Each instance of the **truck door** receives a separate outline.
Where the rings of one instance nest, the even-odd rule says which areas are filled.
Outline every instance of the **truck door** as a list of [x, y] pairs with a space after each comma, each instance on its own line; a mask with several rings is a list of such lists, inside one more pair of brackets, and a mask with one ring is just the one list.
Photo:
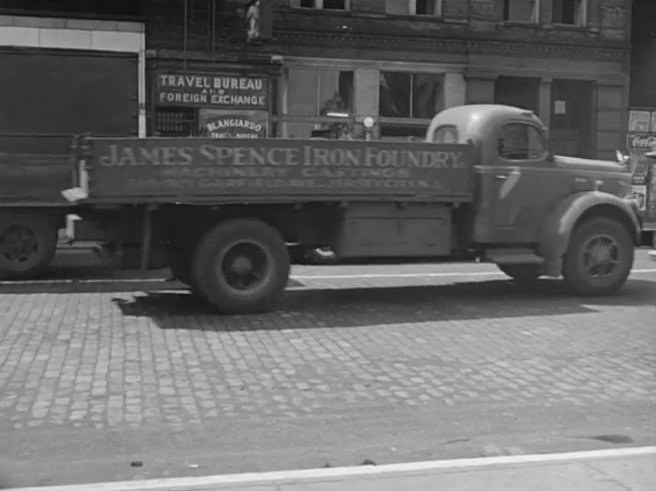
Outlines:
[[547, 139], [545, 133], [541, 127], [528, 121], [510, 121], [502, 124], [491, 133], [494, 145], [487, 148], [491, 150], [485, 157], [480, 168], [480, 207], [477, 216], [476, 232], [477, 241], [501, 244], [530, 244], [538, 241], [542, 222], [562, 194], [558, 189], [557, 174], [549, 154]]

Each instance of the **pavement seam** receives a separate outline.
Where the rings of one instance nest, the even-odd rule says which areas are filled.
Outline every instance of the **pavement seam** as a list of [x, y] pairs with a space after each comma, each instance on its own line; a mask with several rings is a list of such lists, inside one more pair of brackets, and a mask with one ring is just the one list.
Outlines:
[[585, 462], [585, 466], [597, 473], [599, 477], [601, 477], [603, 481], [609, 482], [617, 485], [621, 487], [627, 491], [632, 491], [632, 488], [627, 486], [622, 482], [615, 478], [605, 473], [602, 469], [598, 468], [594, 462]]

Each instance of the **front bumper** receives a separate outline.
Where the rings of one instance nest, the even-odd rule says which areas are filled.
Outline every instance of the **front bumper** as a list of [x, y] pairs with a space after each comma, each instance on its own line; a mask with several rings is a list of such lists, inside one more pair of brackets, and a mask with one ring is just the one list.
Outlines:
[[651, 260], [655, 262], [656, 262], [656, 250], [652, 251], [651, 250], [648, 254]]

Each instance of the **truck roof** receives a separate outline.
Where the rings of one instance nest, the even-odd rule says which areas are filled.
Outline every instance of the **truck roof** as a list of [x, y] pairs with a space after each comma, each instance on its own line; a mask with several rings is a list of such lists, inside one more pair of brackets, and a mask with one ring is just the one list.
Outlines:
[[442, 111], [433, 118], [426, 133], [426, 141], [433, 141], [434, 132], [438, 127], [451, 126], [456, 127], [458, 135], [458, 142], [463, 143], [470, 139], [475, 141], [486, 136], [491, 128], [497, 127], [500, 123], [513, 120], [520, 120], [529, 121], [544, 128], [543, 124], [533, 111], [512, 106], [495, 104], [472, 104], [453, 107]]

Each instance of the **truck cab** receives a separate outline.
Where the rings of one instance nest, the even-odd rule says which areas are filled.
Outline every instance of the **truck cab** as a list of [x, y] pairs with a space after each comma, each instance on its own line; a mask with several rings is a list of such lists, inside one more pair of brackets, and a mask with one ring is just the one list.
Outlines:
[[[503, 105], [466, 105], [445, 110], [434, 117], [426, 133], [426, 142], [470, 144], [474, 146], [475, 199], [469, 234], [470, 241], [484, 251], [485, 255], [514, 278], [533, 279], [542, 274], [558, 276], [567, 272], [566, 254], [579, 227], [590, 222], [602, 223], [599, 232], [592, 233], [583, 248], [584, 259], [595, 280], [586, 287], [580, 286], [579, 291], [602, 292], [603, 276], [614, 277], [612, 265], [634, 260], [631, 252], [619, 253], [627, 248], [614, 241], [607, 229], [621, 227], [631, 242], [636, 242], [639, 231], [637, 208], [632, 200], [625, 199], [631, 188], [631, 174], [625, 166], [616, 162], [554, 155], [550, 147], [548, 131], [539, 118], [531, 111]], [[618, 279], [629, 272], [624, 265], [625, 273], [618, 274]]]

